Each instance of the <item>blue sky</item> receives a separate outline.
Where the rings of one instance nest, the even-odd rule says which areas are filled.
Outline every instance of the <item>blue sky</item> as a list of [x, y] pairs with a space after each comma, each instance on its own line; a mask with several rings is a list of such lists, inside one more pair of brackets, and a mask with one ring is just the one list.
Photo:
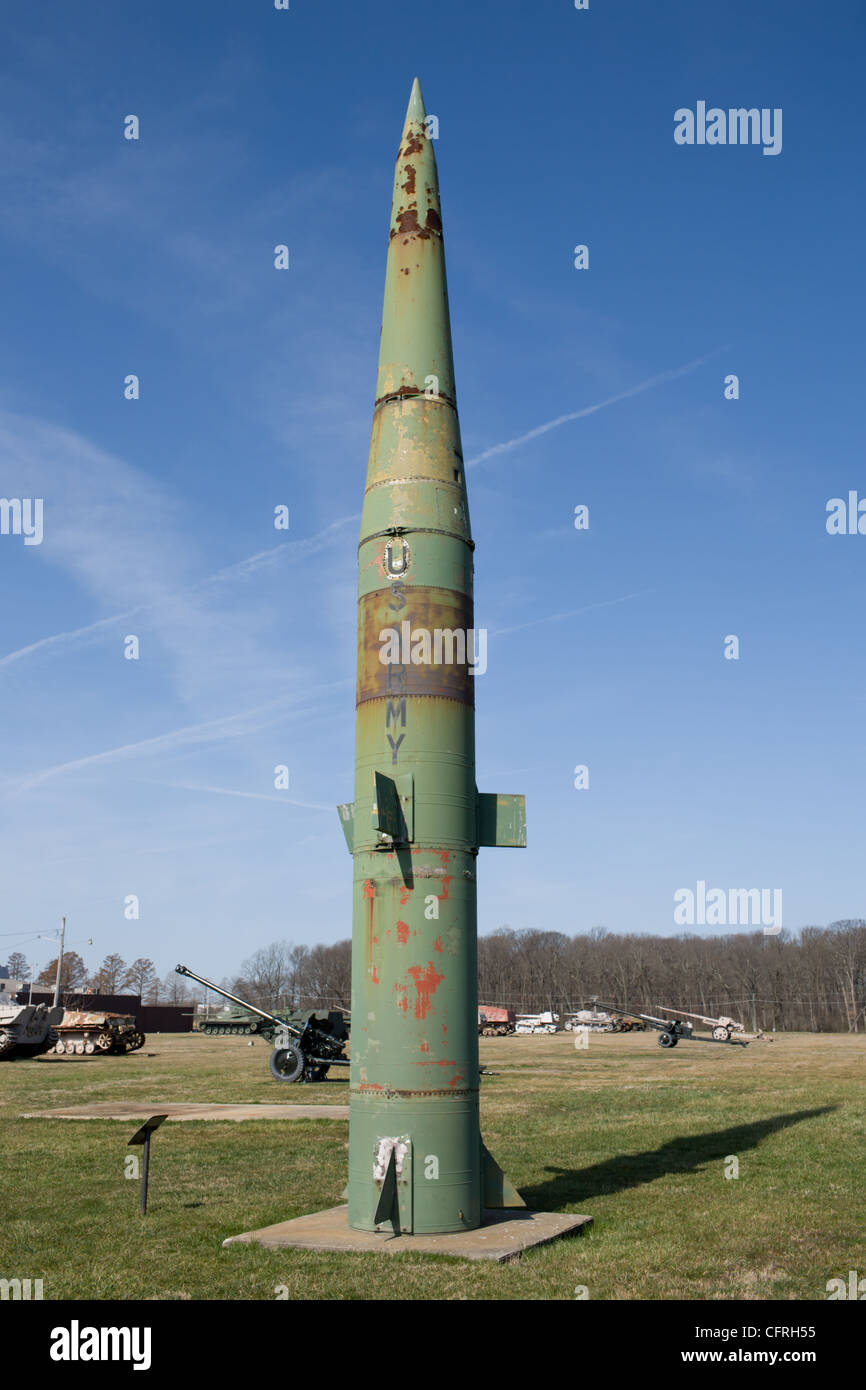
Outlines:
[[[393, 161], [413, 76], [440, 124], [437, 142], [459, 400], [476, 554], [476, 623], [489, 629], [489, 670], [477, 683], [479, 787], [527, 794], [529, 848], [482, 852], [479, 925], [675, 932], [673, 893], [686, 885], [782, 888], [786, 928], [863, 914], [863, 537], [826, 534], [826, 501], [866, 487], [862, 420], [862, 12], [857, 5], [638, 3], [441, 3], [398, 23], [386, 3], [209, 3], [68, 6], [51, 1], [6, 17], [0, 89], [0, 496], [45, 498], [43, 544], [0, 534], [1, 959], [24, 933], [50, 929], [67, 913], [71, 945], [94, 967], [108, 951], [153, 957], [162, 974], [179, 958], [219, 977], [271, 939], [327, 943], [350, 935], [351, 865], [333, 806], [353, 795], [355, 555], [374, 389]], [[673, 112], [697, 104], [783, 109], [783, 150], [675, 145]], [[489, 455], [549, 421], [611, 401], [604, 407]], [[290, 245], [291, 270], [273, 270], [275, 244]], [[290, 507], [290, 531], [273, 530], [273, 507]], [[591, 507], [588, 532], [571, 525], [577, 503]], [[574, 245], [589, 245], [590, 269], [573, 269]], [[274, 765], [290, 767], [289, 791], [274, 790]], [[126, 374], [140, 376], [141, 399], [124, 400]], [[740, 636], [740, 661], [724, 660], [723, 639]], [[726, 374], [739, 375], [740, 400], [723, 399]], [[122, 138], [128, 113], [142, 122], [138, 142]], [[572, 787], [577, 763], [589, 765], [590, 789]], [[139, 636], [140, 660], [123, 658], [127, 634]], [[141, 900], [138, 920], [123, 917], [128, 894]], [[37, 964], [52, 950], [23, 943]]]

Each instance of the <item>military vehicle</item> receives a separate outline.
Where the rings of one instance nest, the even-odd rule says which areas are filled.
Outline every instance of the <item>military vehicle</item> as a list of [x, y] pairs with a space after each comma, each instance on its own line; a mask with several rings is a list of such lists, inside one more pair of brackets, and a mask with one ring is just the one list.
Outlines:
[[[744, 1047], [748, 1046], [748, 1040], [733, 1037], [727, 1027], [718, 1026], [713, 1028], [712, 1037], [706, 1038], [695, 1034], [693, 1026], [688, 1017], [702, 1018], [705, 1016], [691, 1015], [684, 1019], [678, 1018], [663, 1018], [621, 1009], [614, 1005], [604, 1004], [600, 1006], [612, 1013], [641, 1019], [659, 1032], [658, 1045], [664, 1048], [675, 1048], [680, 1040], [690, 1040], [705, 1042], [727, 1043]], [[684, 1013], [686, 1011], [675, 1011], [659, 1005], [668, 1012]], [[703, 1019], [704, 1021], [718, 1023], [718, 1020]]]
[[63, 1015], [63, 1009], [58, 1006], [17, 1004], [10, 996], [3, 994], [0, 998], [0, 1060], [8, 1060], [14, 1057], [35, 1057], [47, 1052], [55, 1045], [57, 1038], [56, 1027]]
[[[667, 1006], [658, 1006], [665, 1012], [685, 1018], [699, 1021], [711, 1026], [714, 1041], [730, 1042], [734, 1034], [745, 1034], [745, 1027], [742, 1022], [737, 1021], [727, 1016], [716, 1017], [697, 1014]], [[757, 1039], [764, 1036], [760, 1033], [750, 1035]]]
[[147, 1037], [137, 1029], [135, 1016], [106, 1012], [66, 1010], [57, 1029], [58, 1038], [53, 1050], [58, 1054], [120, 1054], [138, 1049], [144, 1045]]
[[349, 1066], [349, 1060], [344, 1049], [350, 1033], [342, 1011], [299, 1010], [274, 1013], [261, 1009], [182, 965], [177, 965], [176, 973], [192, 979], [230, 1000], [236, 1007], [236, 1011], [225, 1010], [212, 1018], [203, 1021], [198, 1030], [210, 1034], [244, 1036], [254, 1032], [274, 1045], [268, 1065], [275, 1079], [288, 1082], [315, 1082], [324, 1080], [331, 1066]]
[[601, 1010], [583, 1009], [571, 1015], [565, 1025], [566, 1031], [579, 1031], [585, 1029], [591, 1032], [606, 1032], [615, 1033], [620, 1032], [643, 1031], [645, 1026], [644, 1022], [633, 1016], [625, 1014], [611, 1014]]
[[495, 1036], [504, 1036], [515, 1032], [516, 1016], [513, 1010], [497, 1006], [478, 1004], [478, 1033], [486, 1037]]

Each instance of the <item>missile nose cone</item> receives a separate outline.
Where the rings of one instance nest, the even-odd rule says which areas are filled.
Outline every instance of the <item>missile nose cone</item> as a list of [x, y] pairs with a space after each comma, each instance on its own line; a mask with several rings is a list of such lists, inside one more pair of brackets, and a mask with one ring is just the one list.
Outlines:
[[426, 110], [419, 80], [416, 76], [413, 82], [406, 117], [406, 123], [413, 121], [423, 123], [426, 119]]
[[413, 82], [395, 168], [376, 400], [427, 392], [453, 405], [455, 400], [453, 364], [442, 236], [442, 221], [435, 153], [420, 84], [417, 78]]

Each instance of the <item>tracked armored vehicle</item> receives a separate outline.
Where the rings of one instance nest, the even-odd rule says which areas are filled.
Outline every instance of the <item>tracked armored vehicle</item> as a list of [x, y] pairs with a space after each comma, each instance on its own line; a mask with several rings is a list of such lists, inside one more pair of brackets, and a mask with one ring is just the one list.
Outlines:
[[123, 1053], [136, 1050], [143, 1046], [146, 1039], [145, 1035], [137, 1029], [135, 1016], [103, 1012], [66, 1010], [56, 1030], [58, 1037], [53, 1050], [58, 1054], [90, 1055], [94, 1054]]
[[8, 995], [0, 998], [0, 1060], [9, 1060], [16, 1057], [35, 1057], [47, 1052], [55, 1045], [58, 1036], [56, 1029], [63, 1015], [63, 1010], [60, 1006], [16, 1004]]
[[255, 1033], [273, 1044], [273, 1050], [269, 1059], [271, 1074], [276, 1080], [288, 1082], [315, 1082], [324, 1080], [331, 1066], [349, 1066], [349, 1060], [344, 1051], [350, 1034], [342, 1011], [301, 1010], [272, 1013], [242, 999], [182, 965], [178, 965], [175, 972], [192, 979], [221, 995], [236, 1006], [234, 1010], [227, 1009], [201, 1023], [198, 1030], [209, 1035], [242, 1036]]

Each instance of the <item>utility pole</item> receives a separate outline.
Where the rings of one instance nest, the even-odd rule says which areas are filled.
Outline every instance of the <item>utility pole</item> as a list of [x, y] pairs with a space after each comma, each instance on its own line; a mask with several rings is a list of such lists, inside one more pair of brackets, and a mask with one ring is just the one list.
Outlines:
[[66, 920], [65, 915], [62, 920], [58, 958], [53, 1002], [54, 1006], [58, 1006], [60, 998], [62, 964], [64, 951]]

